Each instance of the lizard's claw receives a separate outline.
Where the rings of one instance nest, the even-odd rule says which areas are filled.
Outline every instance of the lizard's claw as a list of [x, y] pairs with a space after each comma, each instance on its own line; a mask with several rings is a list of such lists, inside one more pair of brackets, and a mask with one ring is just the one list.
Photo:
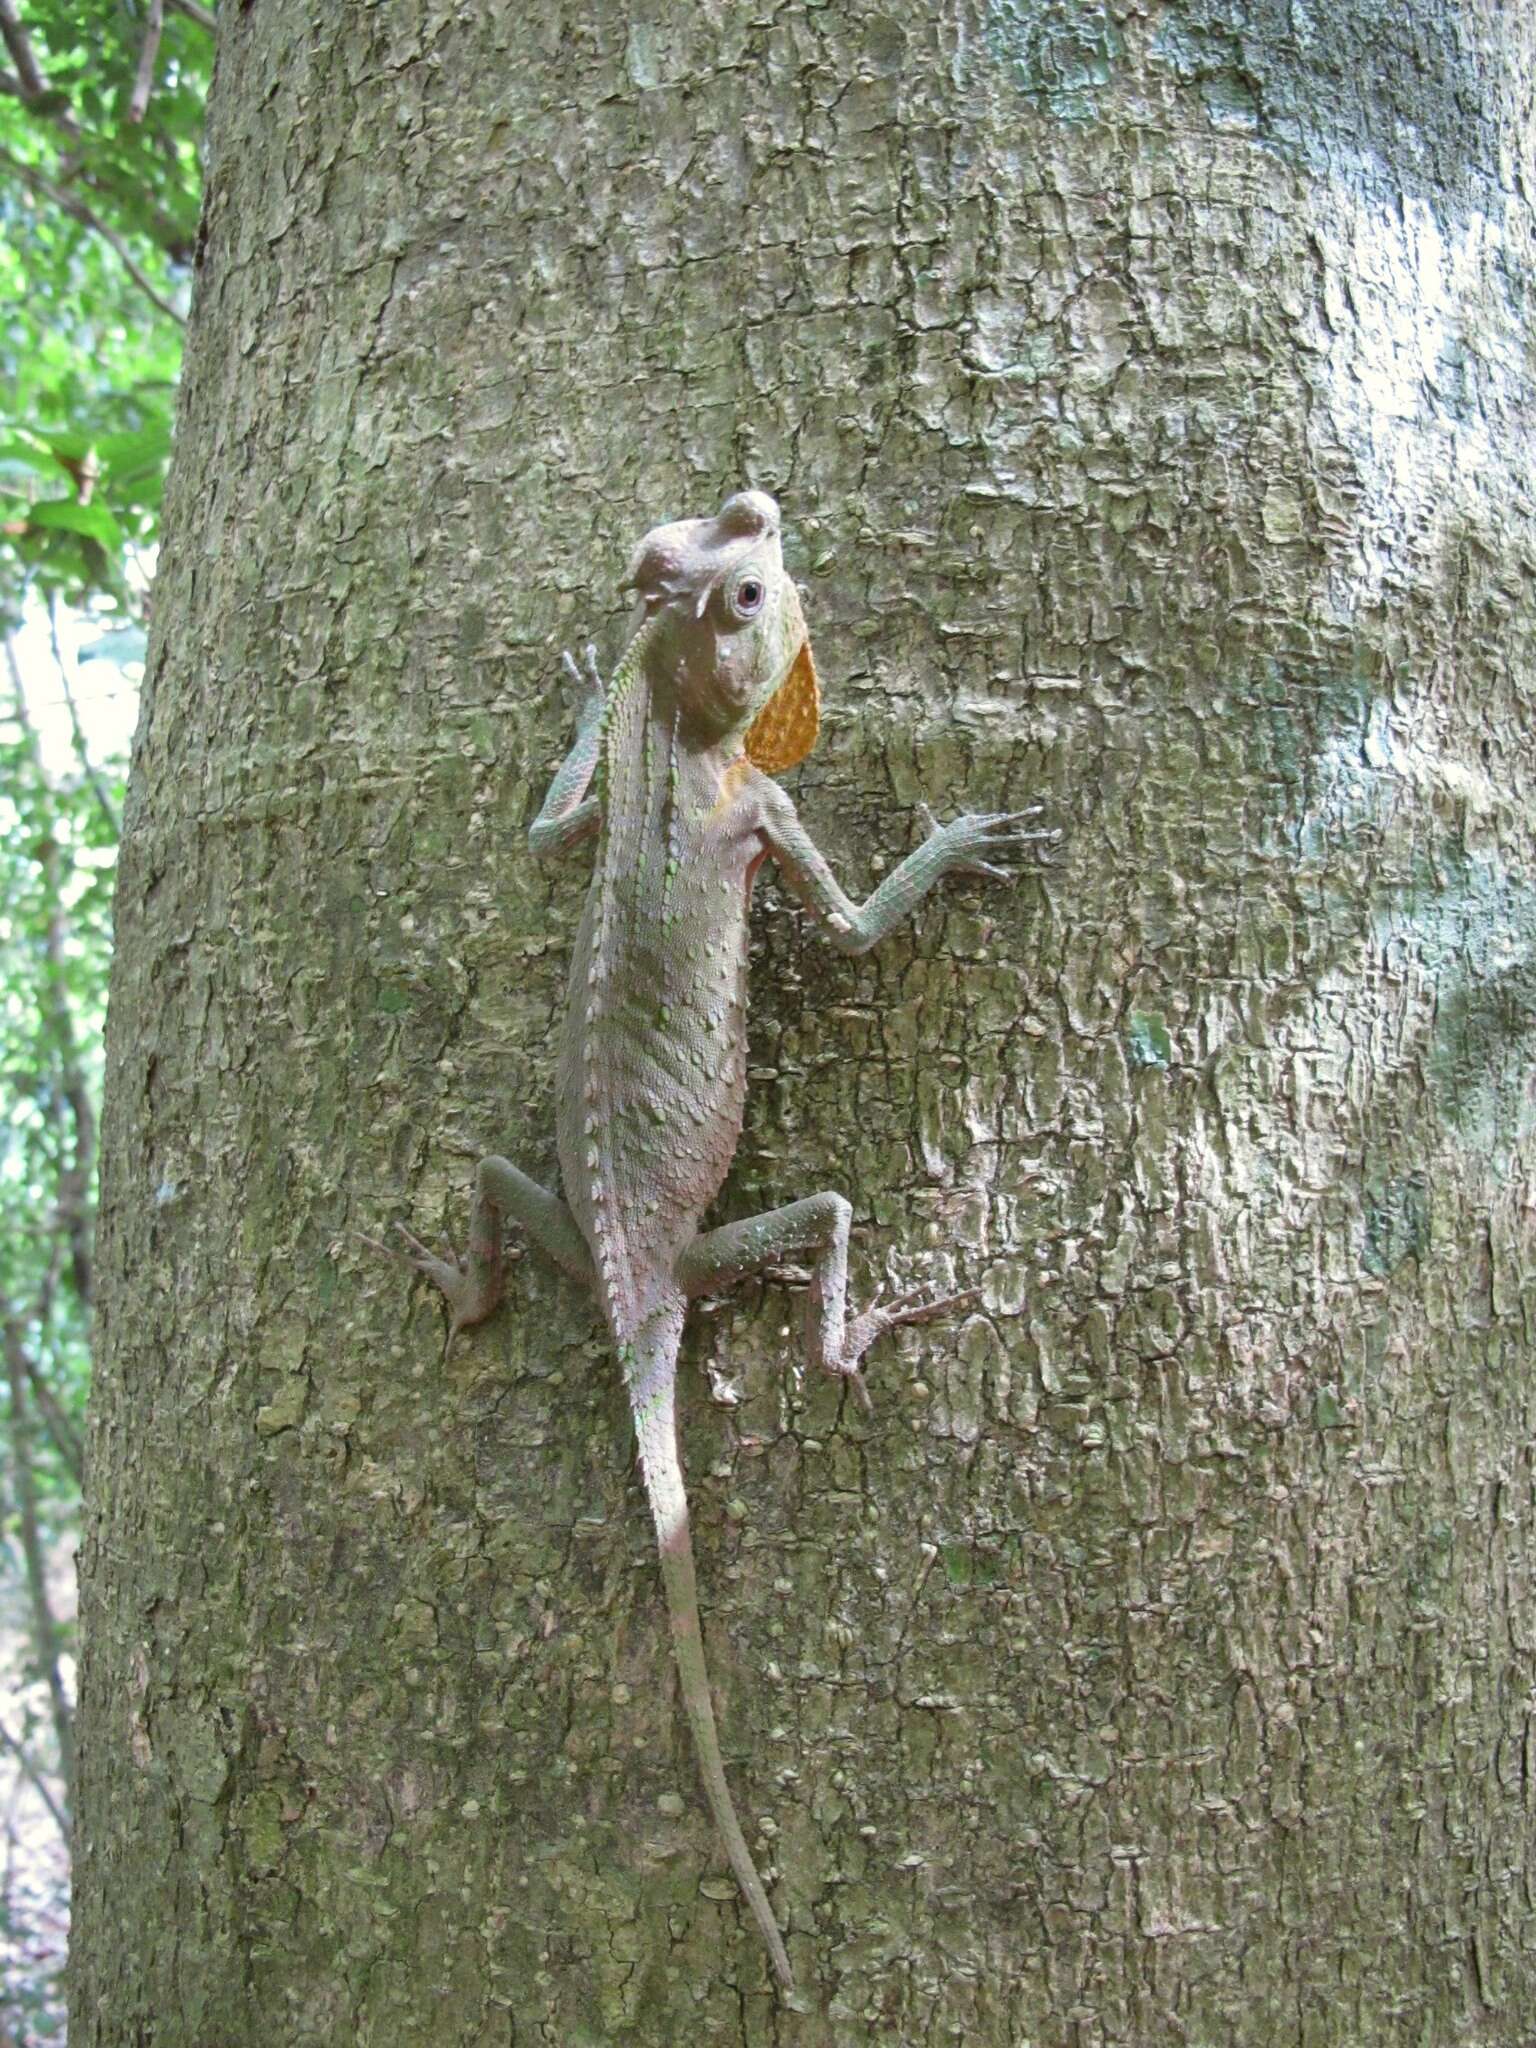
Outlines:
[[878, 1296], [865, 1313], [878, 1319], [879, 1327], [875, 1335], [883, 1334], [885, 1330], [903, 1325], [924, 1323], [966, 1310], [980, 1300], [980, 1289], [968, 1289], [941, 1296], [929, 1295], [924, 1289], [913, 1289], [882, 1305]]
[[1056, 843], [1063, 837], [1057, 828], [1030, 830], [1023, 829], [1043, 814], [1044, 806], [1037, 803], [1015, 812], [966, 814], [942, 826], [935, 825], [926, 806], [921, 807], [930, 827], [929, 843], [937, 846], [947, 871], [976, 874], [993, 880], [1012, 880], [1011, 871], [998, 865], [995, 857], [1010, 854], [1028, 845]]
[[435, 1252], [402, 1223], [396, 1222], [395, 1229], [409, 1249], [399, 1256], [436, 1284], [451, 1300], [453, 1283], [467, 1274], [467, 1263], [445, 1240], [441, 1241], [439, 1251]]
[[388, 1258], [406, 1262], [406, 1255], [397, 1248], [361, 1231], [354, 1231], [350, 1234], [376, 1252]]
[[829, 1369], [848, 1382], [865, 1413], [873, 1412], [859, 1364], [866, 1351], [886, 1332], [902, 1325], [922, 1323], [964, 1311], [981, 1299], [979, 1290], [971, 1289], [936, 1297], [916, 1288], [885, 1301], [885, 1283], [880, 1284], [866, 1309], [847, 1324], [840, 1357]]
[[761, 1269], [764, 1278], [775, 1284], [790, 1288], [809, 1287], [815, 1275], [811, 1269], [793, 1264], [775, 1262]]
[[499, 1286], [489, 1294], [467, 1256], [459, 1253], [444, 1239], [440, 1253], [435, 1253], [402, 1223], [394, 1225], [409, 1250], [393, 1253], [435, 1285], [444, 1296], [450, 1311], [450, 1325], [443, 1359], [447, 1362], [460, 1331], [481, 1321], [492, 1312], [499, 1294]]
[[1011, 853], [1027, 845], [1057, 843], [1064, 836], [1056, 827], [1030, 831], [1022, 828], [1045, 814], [1046, 806], [1038, 801], [1015, 812], [968, 814], [941, 825], [926, 801], [916, 805], [927, 834], [925, 844], [939, 853], [947, 872], [972, 874], [998, 881], [1013, 880], [1013, 872], [985, 856]]
[[561, 662], [577, 703], [579, 721], [583, 722], [601, 708], [606, 698], [606, 683], [597, 664], [595, 643], [588, 643], [584, 650], [580, 667], [569, 650], [562, 650]]
[[863, 1374], [856, 1365], [846, 1371], [841, 1375], [852, 1391], [861, 1410], [867, 1416], [872, 1417], [874, 1413], [873, 1404]]

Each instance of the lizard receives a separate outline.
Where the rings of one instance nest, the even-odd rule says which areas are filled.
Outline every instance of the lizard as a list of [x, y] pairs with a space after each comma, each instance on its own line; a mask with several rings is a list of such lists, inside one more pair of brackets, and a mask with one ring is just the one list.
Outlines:
[[634, 629], [606, 688], [589, 646], [583, 674], [567, 652], [563, 664], [582, 694], [574, 741], [528, 834], [534, 855], [560, 854], [596, 837], [592, 877], [574, 948], [558, 1061], [557, 1144], [562, 1194], [541, 1186], [501, 1155], [479, 1160], [466, 1252], [436, 1254], [401, 1224], [406, 1261], [440, 1290], [450, 1310], [449, 1345], [502, 1301], [508, 1219], [597, 1295], [622, 1369], [657, 1543], [681, 1694], [709, 1807], [730, 1865], [783, 1987], [794, 1989], [789, 1956], [727, 1788], [707, 1669], [675, 1415], [678, 1348], [689, 1301], [791, 1258], [811, 1261], [806, 1336], [811, 1364], [845, 1382], [866, 1411], [870, 1407], [860, 1361], [885, 1331], [962, 1310], [976, 1295], [904, 1293], [850, 1315], [846, 1296], [851, 1204], [830, 1190], [703, 1232], [699, 1222], [725, 1179], [742, 1130], [745, 1093], [748, 919], [754, 879], [768, 860], [843, 952], [860, 955], [893, 929], [943, 876], [959, 871], [1009, 879], [994, 857], [1055, 832], [1029, 829], [1043, 807], [928, 822], [928, 835], [860, 905], [847, 898], [774, 776], [809, 752], [819, 724], [820, 691], [798, 590], [783, 566], [779, 505], [763, 491], [734, 493], [716, 514], [653, 527], [636, 548], [626, 583], [639, 597]]

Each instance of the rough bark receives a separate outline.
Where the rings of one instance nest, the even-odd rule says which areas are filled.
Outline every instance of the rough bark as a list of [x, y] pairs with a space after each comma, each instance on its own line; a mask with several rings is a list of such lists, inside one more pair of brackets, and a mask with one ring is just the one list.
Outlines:
[[[1536, 860], [1532, 852], [1532, 27], [1491, 0], [905, 8], [464, 7], [271, 0], [223, 11], [205, 241], [122, 881], [114, 1000], [81, 1730], [75, 2033], [79, 2048], [718, 2041], [1126, 2047], [1526, 2043], [1533, 2000], [1532, 1381]], [[685, 1446], [727, 1760], [807, 1994], [780, 2008], [697, 1797], [620, 1387], [590, 1307], [530, 1257], [509, 1311], [442, 1365], [439, 1310], [350, 1236], [401, 1215], [462, 1230], [474, 1145], [553, 1171], [550, 1044], [582, 873], [552, 885], [522, 836], [567, 731], [558, 648], [618, 636], [613, 586], [638, 532], [751, 483], [782, 499], [830, 703], [822, 748], [793, 781], [801, 811], [851, 881], [906, 850], [919, 796], [945, 811], [1052, 797], [1073, 833], [1062, 865], [1013, 889], [959, 885], [867, 961], [835, 958], [782, 902], [759, 905], [751, 1120], [724, 1214], [836, 1185], [854, 1202], [866, 1271], [980, 1284], [985, 1305], [959, 1329], [909, 1332], [873, 1363], [874, 1421], [786, 1374], [788, 1297], [751, 1292], [693, 1326]]]

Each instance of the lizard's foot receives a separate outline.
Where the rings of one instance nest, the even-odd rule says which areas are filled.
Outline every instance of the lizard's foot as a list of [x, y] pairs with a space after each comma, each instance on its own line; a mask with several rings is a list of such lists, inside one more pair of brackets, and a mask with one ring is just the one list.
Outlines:
[[840, 1355], [828, 1363], [828, 1370], [849, 1383], [864, 1413], [872, 1413], [872, 1406], [859, 1364], [870, 1346], [891, 1328], [935, 1320], [964, 1311], [980, 1299], [979, 1290], [972, 1289], [935, 1297], [919, 1288], [882, 1302], [883, 1284], [867, 1309], [847, 1323]]
[[574, 695], [578, 726], [588, 723], [599, 714], [605, 701], [607, 685], [597, 664], [595, 645], [589, 643], [584, 650], [583, 664], [579, 667], [568, 649], [561, 654], [567, 689]]
[[451, 1311], [445, 1358], [449, 1355], [459, 1332], [488, 1318], [500, 1301], [500, 1257], [493, 1260], [489, 1282], [485, 1262], [473, 1262], [445, 1242], [436, 1254], [402, 1223], [394, 1226], [409, 1248], [406, 1253], [372, 1239], [365, 1240], [385, 1254], [401, 1260], [433, 1283], [443, 1294]]
[[792, 1264], [775, 1262], [764, 1266], [761, 1270], [761, 1277], [769, 1282], [786, 1288], [799, 1289], [809, 1286], [815, 1278], [813, 1269]]
[[1051, 846], [1061, 843], [1064, 835], [1060, 828], [1024, 829], [1045, 814], [1045, 805], [1036, 803], [1011, 813], [967, 814], [941, 826], [929, 807], [924, 803], [917, 806], [928, 831], [928, 847], [940, 850], [946, 871], [978, 875], [997, 880], [1013, 880], [1012, 870], [1000, 866], [988, 855], [1008, 856], [1031, 844]]

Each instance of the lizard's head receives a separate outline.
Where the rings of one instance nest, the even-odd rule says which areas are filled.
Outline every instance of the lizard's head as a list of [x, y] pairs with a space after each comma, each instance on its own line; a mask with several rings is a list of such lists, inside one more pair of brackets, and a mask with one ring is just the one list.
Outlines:
[[714, 517], [676, 521], [650, 530], [634, 553], [627, 582], [637, 590], [646, 619], [656, 621], [646, 654], [652, 688], [674, 696], [686, 727], [709, 745], [740, 741], [758, 766], [775, 773], [802, 759], [816, 740], [820, 696], [798, 592], [782, 561], [779, 508], [773, 498], [755, 490], [732, 495]]

